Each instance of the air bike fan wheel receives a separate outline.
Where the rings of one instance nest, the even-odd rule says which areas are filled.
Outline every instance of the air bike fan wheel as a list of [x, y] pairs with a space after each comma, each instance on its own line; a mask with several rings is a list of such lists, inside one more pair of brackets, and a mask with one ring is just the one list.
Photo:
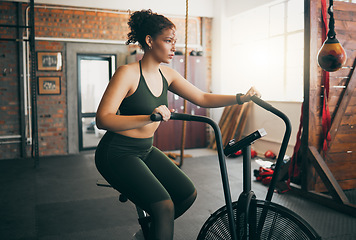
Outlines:
[[[233, 203], [233, 211], [237, 229], [237, 235], [239, 239], [265, 239], [278, 240], [285, 239], [292, 240], [315, 239], [321, 239], [318, 235], [308, 223], [296, 214], [288, 209], [272, 202], [268, 202], [261, 200], [253, 199], [251, 201], [248, 222], [248, 227], [249, 231], [246, 236], [244, 229], [245, 214], [243, 210], [238, 209], [237, 201]], [[204, 224], [198, 236], [197, 240], [231, 240], [226, 205], [211, 215], [209, 219]]]
[[271, 202], [272, 197], [280, 168], [287, 148], [291, 132], [291, 125], [287, 116], [283, 113], [269, 104], [254, 96], [250, 99], [264, 109], [272, 113], [282, 119], [286, 125], [285, 132], [270, 185], [265, 200], [258, 200], [251, 188], [251, 145], [253, 142], [267, 134], [264, 129], [260, 129], [236, 142], [233, 138], [224, 149], [224, 155], [229, 156], [238, 150], [242, 150], [243, 160], [243, 190], [236, 202], [227, 204], [218, 210], [210, 216], [203, 226], [198, 236], [198, 240], [275, 240], [288, 240], [321, 239], [315, 231], [309, 224], [298, 215], [290, 210], [278, 204]]

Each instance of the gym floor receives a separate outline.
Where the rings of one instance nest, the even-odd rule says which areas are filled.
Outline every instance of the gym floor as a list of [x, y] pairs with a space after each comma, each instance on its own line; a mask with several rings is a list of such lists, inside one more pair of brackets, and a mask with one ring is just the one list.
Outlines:
[[[96, 181], [101, 178], [95, 167], [93, 151], [76, 155], [41, 158], [39, 166], [35, 169], [33, 165], [33, 160], [8, 160], [0, 161], [0, 201], [1, 205], [0, 224], [0, 239], [9, 240], [99, 240], [130, 240], [139, 227], [134, 206], [131, 202], [124, 203], [118, 202], [118, 193], [113, 189], [96, 186]], [[185, 159], [182, 168], [195, 183], [198, 193], [198, 197], [195, 203], [183, 216], [176, 220], [175, 227], [175, 240], [195, 240], [201, 227], [210, 214], [221, 207], [224, 203], [217, 156], [211, 152], [203, 149], [192, 153], [193, 157]], [[356, 239], [356, 218], [309, 201], [291, 193], [281, 194], [275, 194], [272, 200], [298, 213], [325, 239], [346, 240]], [[227, 160], [228, 168], [233, 200], [235, 201], [242, 190], [242, 157]], [[253, 181], [252, 187], [258, 198], [263, 200], [268, 189], [260, 183]], [[257, 163], [252, 161], [252, 169], [258, 169]]]

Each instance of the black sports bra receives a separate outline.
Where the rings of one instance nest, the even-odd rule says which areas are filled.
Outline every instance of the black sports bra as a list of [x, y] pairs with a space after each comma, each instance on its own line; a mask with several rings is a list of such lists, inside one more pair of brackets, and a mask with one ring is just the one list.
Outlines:
[[153, 95], [148, 86], [142, 74], [141, 60], [139, 61], [140, 71], [140, 78], [138, 86], [135, 92], [131, 95], [123, 99], [123, 100], [119, 108], [120, 115], [150, 115], [156, 107], [163, 105], [168, 106], [167, 93], [168, 89], [168, 85], [167, 81], [160, 70], [159, 70], [162, 77], [163, 87], [161, 95], [157, 97]]

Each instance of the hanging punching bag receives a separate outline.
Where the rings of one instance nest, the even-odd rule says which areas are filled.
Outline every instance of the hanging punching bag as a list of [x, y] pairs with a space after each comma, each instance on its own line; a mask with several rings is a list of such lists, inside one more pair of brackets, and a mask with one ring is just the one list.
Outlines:
[[[338, 70], [345, 64], [346, 60], [346, 52], [342, 46], [336, 38], [336, 34], [334, 29], [335, 27], [335, 22], [333, 14], [333, 0], [330, 0], [328, 11], [329, 16], [330, 14], [329, 27], [329, 31], [326, 39], [318, 53], [318, 63], [320, 67], [324, 70], [329, 72], [333, 72]], [[326, 21], [326, 15], [325, 18]]]
[[324, 43], [319, 51], [318, 56], [318, 63], [320, 67], [326, 71], [331, 72], [337, 71], [338, 70], [345, 64], [346, 60], [346, 53], [344, 49], [337, 39], [334, 37], [335, 38], [330, 38], [328, 37]]

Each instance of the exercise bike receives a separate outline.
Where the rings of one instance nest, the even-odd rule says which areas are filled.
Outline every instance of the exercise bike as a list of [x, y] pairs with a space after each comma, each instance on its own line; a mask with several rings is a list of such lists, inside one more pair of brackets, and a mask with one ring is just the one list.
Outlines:
[[[171, 120], [195, 121], [208, 124], [213, 128], [215, 136], [224, 195], [225, 201], [225, 205], [213, 213], [204, 224], [198, 235], [197, 240], [217, 240], [278, 239], [298, 240], [305, 239], [322, 239], [308, 223], [295, 213], [288, 209], [271, 201], [279, 171], [287, 148], [291, 132], [291, 125], [287, 116], [269, 104], [254, 95], [251, 99], [255, 104], [274, 114], [283, 120], [286, 126], [285, 132], [280, 150], [278, 156], [274, 172], [265, 200], [258, 200], [251, 188], [251, 144], [266, 134], [263, 128], [258, 130], [237, 142], [232, 140], [223, 150], [221, 134], [219, 127], [213, 120], [204, 116], [200, 116], [177, 113], [171, 113]], [[242, 150], [243, 160], [243, 191], [240, 195], [238, 201], [232, 202], [225, 158], [238, 150]], [[144, 238], [147, 239], [148, 233], [149, 216], [142, 210], [136, 206]], [[162, 121], [162, 116], [154, 113], [151, 117], [151, 121]], [[120, 201], [128, 200], [122, 195], [120, 195]], [[107, 186], [104, 183], [100, 186]]]
[[[243, 191], [240, 195], [238, 201], [234, 202], [230, 205], [230, 200], [226, 201], [226, 205], [219, 209], [210, 216], [201, 229], [198, 236], [197, 240], [240, 239], [289, 239], [301, 240], [304, 239], [322, 239], [307, 222], [294, 212], [278, 204], [271, 202], [280, 169], [283, 161], [290, 137], [291, 131], [291, 125], [287, 116], [269, 104], [254, 95], [251, 99], [254, 103], [282, 119], [286, 126], [284, 135], [272, 178], [268, 190], [265, 200], [258, 200], [251, 188], [251, 144], [258, 139], [266, 134], [265, 129], [260, 129], [237, 142], [231, 140], [224, 150], [224, 155], [228, 156], [237, 151], [242, 149], [243, 161]], [[224, 162], [220, 145], [220, 150], [218, 147], [219, 160]], [[227, 173], [221, 171], [222, 176]], [[226, 199], [230, 194], [225, 194]], [[230, 190], [224, 188], [224, 192]], [[223, 181], [228, 178], [223, 177]]]

